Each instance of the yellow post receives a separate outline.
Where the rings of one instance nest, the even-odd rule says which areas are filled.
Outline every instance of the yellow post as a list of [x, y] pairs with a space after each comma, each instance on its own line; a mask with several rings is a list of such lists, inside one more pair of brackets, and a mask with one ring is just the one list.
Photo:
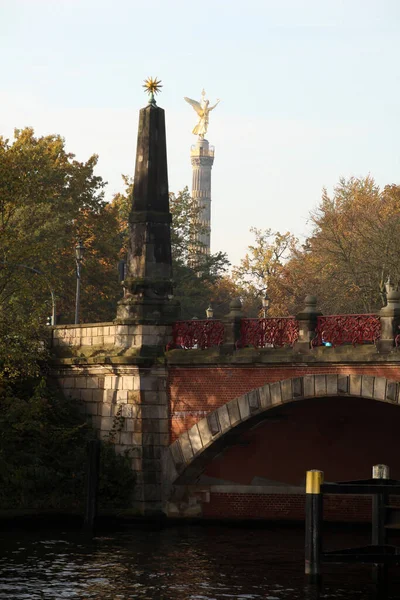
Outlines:
[[321, 494], [320, 489], [324, 479], [324, 472], [317, 470], [311, 470], [306, 472], [306, 494]]

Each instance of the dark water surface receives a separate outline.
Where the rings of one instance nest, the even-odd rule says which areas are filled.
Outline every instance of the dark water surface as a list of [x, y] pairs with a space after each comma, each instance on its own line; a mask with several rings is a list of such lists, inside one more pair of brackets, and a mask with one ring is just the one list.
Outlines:
[[[14, 532], [0, 533], [0, 600], [82, 599], [111, 600], [145, 599], [166, 600], [225, 600], [229, 598], [248, 600], [253, 599], [284, 600], [324, 598], [367, 600], [380, 597], [373, 584], [370, 567], [325, 566], [323, 584], [318, 596], [315, 589], [305, 586], [303, 574], [303, 529], [274, 528], [237, 528], [222, 526], [183, 526], [155, 531], [136, 529], [100, 534], [90, 542], [78, 533], [58, 532]], [[367, 543], [367, 533], [351, 534], [331, 531], [327, 540], [331, 549]], [[388, 598], [400, 600], [400, 572], [395, 569], [391, 572]]]

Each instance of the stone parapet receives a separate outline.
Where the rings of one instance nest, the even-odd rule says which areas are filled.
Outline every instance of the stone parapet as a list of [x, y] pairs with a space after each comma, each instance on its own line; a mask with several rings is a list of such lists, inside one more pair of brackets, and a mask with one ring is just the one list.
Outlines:
[[122, 348], [139, 348], [143, 346], [152, 346], [164, 348], [170, 339], [171, 335], [171, 327], [167, 325], [148, 325], [144, 324], [130, 325], [126, 325], [111, 323], [101, 323], [99, 324], [65, 325], [55, 326], [52, 331], [51, 346], [55, 352], [62, 350], [71, 350], [83, 347], [101, 349], [108, 353], [112, 352], [116, 353]]

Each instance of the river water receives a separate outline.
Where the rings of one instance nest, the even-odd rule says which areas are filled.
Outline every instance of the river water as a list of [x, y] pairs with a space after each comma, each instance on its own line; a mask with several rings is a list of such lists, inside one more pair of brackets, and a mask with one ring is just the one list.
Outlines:
[[[77, 533], [58, 531], [0, 533], [0, 600], [80, 599], [111, 600], [225, 600], [231, 598], [246, 600], [258, 599], [277, 600], [312, 599], [317, 598], [332, 599], [361, 600], [381, 598], [372, 582], [370, 567], [324, 566], [323, 586], [320, 590], [305, 585], [303, 574], [303, 532], [301, 528], [253, 528], [218, 526], [193, 526], [168, 527], [157, 531], [142, 528], [100, 533], [92, 541]], [[366, 533], [344, 533], [331, 531], [326, 540], [331, 549], [367, 543]], [[388, 599], [400, 599], [400, 571], [391, 571]]]

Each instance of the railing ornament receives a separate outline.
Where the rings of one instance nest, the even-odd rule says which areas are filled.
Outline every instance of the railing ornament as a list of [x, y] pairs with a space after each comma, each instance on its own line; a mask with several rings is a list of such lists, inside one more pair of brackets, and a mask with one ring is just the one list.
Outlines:
[[[311, 347], [324, 346], [337, 346], [345, 344], [355, 345], [368, 343], [374, 344], [381, 338], [381, 321], [379, 316], [375, 314], [349, 314], [345, 315], [338, 315], [318, 316], [315, 335], [311, 343]], [[238, 324], [240, 323], [240, 337], [236, 344], [236, 348], [243, 348], [251, 346], [261, 348], [293, 347], [299, 338], [299, 323], [297, 319], [292, 317], [268, 318], [241, 318]], [[203, 320], [193, 319], [185, 321], [176, 321], [173, 326], [173, 341], [168, 345], [167, 350], [175, 348], [188, 349], [204, 349], [221, 346], [224, 342], [224, 324], [221, 320], [209, 319]], [[400, 347], [400, 333], [395, 338], [395, 346]]]
[[241, 337], [237, 347], [255, 346], [255, 348], [274, 347], [281, 347], [286, 346], [293, 347], [297, 340], [299, 335], [299, 328], [297, 320], [293, 317], [283, 317], [279, 318], [245, 319], [241, 320]]
[[381, 332], [381, 325], [379, 316], [374, 314], [349, 314], [345, 315], [338, 315], [318, 316], [317, 323], [316, 334], [312, 342], [312, 347], [327, 345], [336, 346], [348, 343], [354, 345], [366, 343], [375, 343], [380, 338]]
[[212, 347], [219, 346], [223, 343], [224, 335], [224, 326], [221, 321], [212, 319], [202, 320], [194, 319], [192, 320], [175, 322], [173, 326], [173, 342], [169, 345], [168, 349], [176, 348], [185, 349], [206, 349]]

